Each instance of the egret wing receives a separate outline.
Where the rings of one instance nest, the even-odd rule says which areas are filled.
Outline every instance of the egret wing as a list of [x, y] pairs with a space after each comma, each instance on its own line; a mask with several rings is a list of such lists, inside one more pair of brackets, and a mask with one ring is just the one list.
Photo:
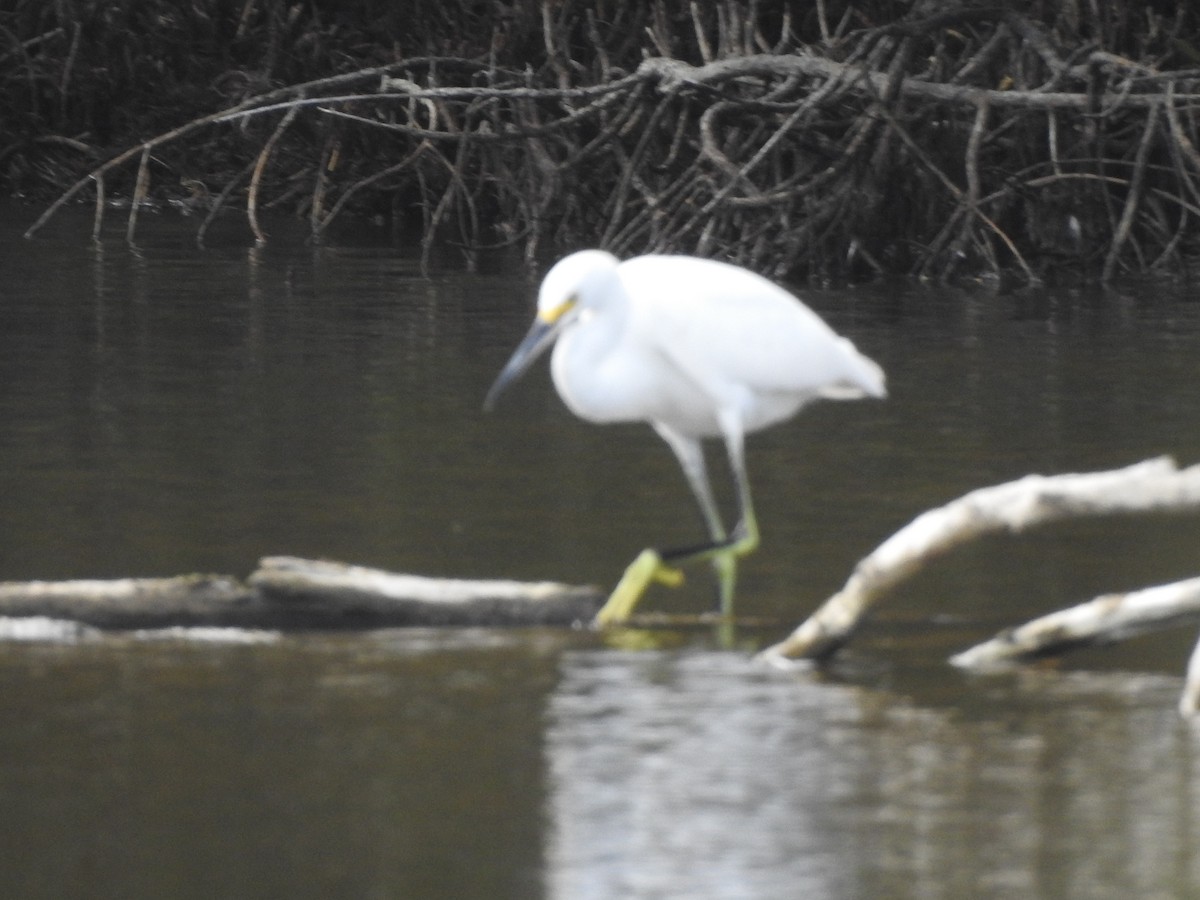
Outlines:
[[806, 394], [834, 399], [885, 395], [883, 371], [789, 292], [756, 274], [720, 262], [686, 257], [640, 257], [622, 264], [620, 274], [633, 303], [633, 325], [642, 340], [654, 346], [697, 381], [712, 389], [737, 384], [753, 391]]

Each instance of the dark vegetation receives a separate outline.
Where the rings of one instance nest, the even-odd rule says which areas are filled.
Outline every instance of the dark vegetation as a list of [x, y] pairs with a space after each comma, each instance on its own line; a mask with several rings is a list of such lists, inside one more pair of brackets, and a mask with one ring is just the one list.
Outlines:
[[420, 228], [426, 248], [438, 240], [458, 243], [471, 261], [485, 247], [517, 246], [527, 255], [598, 244], [618, 252], [679, 251], [732, 259], [771, 274], [816, 278], [902, 273], [944, 279], [1012, 271], [1032, 281], [1056, 271], [1107, 279], [1133, 271], [1182, 271], [1197, 253], [1200, 218], [1200, 14], [1189, 0], [1068, 0], [999, 4], [823, 0], [816, 2], [645, 0], [515, 0], [511, 2], [327, 0], [6, 0], [0, 15], [0, 181], [7, 192], [43, 201], [96, 198], [97, 219], [120, 199], [128, 208], [129, 233], [145, 205], [173, 200], [201, 211], [200, 237], [217, 212], [243, 209], [260, 241], [259, 213], [270, 208], [307, 219], [316, 240], [339, 214], [380, 216]]

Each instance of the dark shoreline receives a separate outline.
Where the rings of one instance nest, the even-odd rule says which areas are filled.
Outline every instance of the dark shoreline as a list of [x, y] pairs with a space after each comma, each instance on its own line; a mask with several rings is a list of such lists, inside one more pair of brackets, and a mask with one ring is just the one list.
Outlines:
[[132, 238], [142, 203], [175, 201], [205, 212], [242, 207], [254, 231], [260, 211], [306, 219], [316, 241], [338, 214], [367, 216], [421, 232], [427, 255], [435, 242], [461, 246], [469, 266], [488, 247], [516, 247], [530, 260], [572, 247], [601, 244], [621, 254], [672, 251], [727, 258], [780, 278], [858, 279], [897, 274], [940, 280], [1012, 276], [1024, 283], [1059, 277], [1112, 279], [1135, 272], [1184, 272], [1200, 250], [1199, 12], [1174, 3], [1105, 3], [1100, 20], [1075, 21], [1068, 11], [1027, 5], [941, 7], [930, 15], [893, 3], [829, 4], [795, 13], [787, 3], [695, 5], [679, 0], [482, 7], [466, 2], [442, 4], [231, 2], [104, 4], [82, 0], [49, 5], [25, 0], [0, 17], [8, 38], [0, 47], [0, 117], [8, 123], [0, 155], [0, 190], [31, 201], [94, 201], [98, 223], [114, 199], [125, 203]]

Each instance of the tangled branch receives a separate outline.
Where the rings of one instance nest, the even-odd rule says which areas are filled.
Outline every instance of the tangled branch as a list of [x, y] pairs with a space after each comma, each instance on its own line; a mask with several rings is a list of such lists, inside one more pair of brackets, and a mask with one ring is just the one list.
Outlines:
[[[425, 255], [439, 239], [458, 243], [471, 261], [480, 249], [517, 244], [532, 261], [541, 248], [601, 244], [619, 254], [672, 251], [727, 258], [775, 276], [841, 277], [894, 271], [937, 280], [1016, 270], [1029, 282], [1063, 266], [1108, 280], [1128, 271], [1183, 266], [1194, 253], [1200, 212], [1199, 70], [1175, 66], [1194, 15], [1183, 9], [1149, 18], [1137, 33], [1100, 29], [1102, 40], [1088, 45], [1063, 17], [1038, 22], [1006, 7], [958, 7], [852, 30], [864, 17], [850, 4], [836, 24], [819, 3], [815, 24], [732, 2], [709, 5], [660, 0], [650, 5], [603, 4], [602, 15], [582, 4], [541, 2], [534, 23], [542, 45], [537, 67], [502, 67], [495, 57], [419, 56], [264, 92], [142, 142], [80, 177], [29, 229], [29, 236], [89, 185], [97, 186], [96, 230], [106, 209], [105, 178], [140, 159], [134, 201], [146, 199], [157, 153], [206, 129], [238, 128], [259, 142], [254, 159], [217, 189], [199, 192], [209, 218], [242, 194], [252, 230], [263, 241], [257, 210], [288, 201], [319, 239], [344, 210], [380, 207], [419, 223]], [[1118, 53], [1120, 40], [1137, 42], [1138, 59]], [[126, 231], [132, 239], [139, 202], [133, 202]]]

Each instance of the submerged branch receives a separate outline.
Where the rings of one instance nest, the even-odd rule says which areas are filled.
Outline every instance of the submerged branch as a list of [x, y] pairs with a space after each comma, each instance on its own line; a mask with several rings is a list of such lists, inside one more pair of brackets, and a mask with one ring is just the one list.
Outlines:
[[1043, 616], [1017, 627], [1004, 630], [991, 639], [951, 657], [952, 664], [966, 668], [991, 668], [1060, 654], [1081, 647], [1117, 642], [1155, 631], [1200, 622], [1200, 577], [1125, 593], [1104, 595], [1082, 604]]

